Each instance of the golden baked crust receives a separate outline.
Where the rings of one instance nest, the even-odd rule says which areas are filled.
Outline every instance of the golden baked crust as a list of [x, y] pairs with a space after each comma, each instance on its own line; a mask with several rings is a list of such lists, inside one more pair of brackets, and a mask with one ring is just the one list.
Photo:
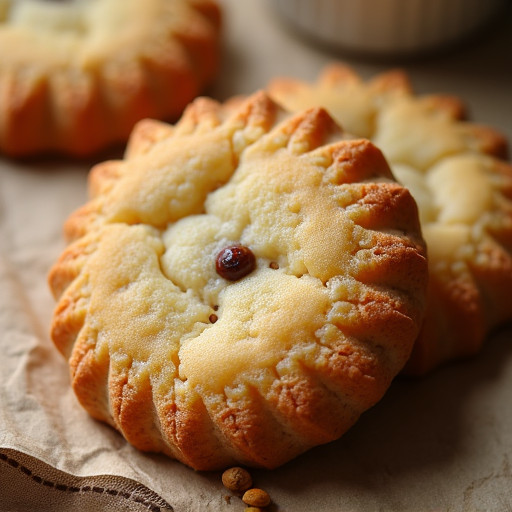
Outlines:
[[135, 123], [142, 118], [177, 119], [186, 105], [211, 82], [217, 71], [219, 60], [220, 9], [214, 0], [79, 0], [72, 2], [45, 2], [41, 0], [18, 2], [3, 0], [0, 16], [0, 152], [14, 156], [53, 151], [79, 156], [91, 154], [114, 143], [126, 141]]
[[410, 374], [423, 374], [447, 361], [476, 353], [491, 330], [512, 319], [512, 304], [509, 291], [512, 287], [512, 167], [504, 161], [507, 155], [507, 144], [504, 137], [492, 129], [465, 121], [465, 107], [459, 99], [443, 95], [418, 96], [414, 94], [406, 75], [399, 71], [391, 71], [365, 82], [351, 69], [341, 64], [333, 64], [325, 69], [315, 84], [310, 84], [287, 78], [274, 80], [268, 87], [269, 94], [292, 111], [321, 105], [328, 110], [344, 129], [358, 136], [368, 137], [382, 150], [398, 180], [410, 189], [418, 204], [423, 233], [428, 247], [430, 275], [429, 305], [423, 327], [406, 370]]
[[[366, 139], [348, 140], [324, 109], [312, 109], [294, 116], [285, 113], [263, 93], [257, 93], [230, 114], [218, 103], [201, 97], [192, 104], [175, 127], [147, 121], [137, 125], [124, 160], [101, 163], [90, 172], [91, 200], [67, 220], [66, 233], [73, 240], [50, 272], [48, 281], [58, 301], [51, 330], [53, 341], [70, 362], [72, 384], [80, 402], [94, 417], [113, 425], [138, 449], [164, 452], [199, 470], [216, 469], [235, 463], [273, 468], [311, 447], [340, 437], [357, 419], [362, 412], [379, 400], [408, 358], [422, 319], [428, 271], [415, 203], [408, 191], [394, 181], [382, 153]], [[233, 282], [216, 273], [216, 254], [234, 243], [250, 248], [256, 259], [255, 270]]]

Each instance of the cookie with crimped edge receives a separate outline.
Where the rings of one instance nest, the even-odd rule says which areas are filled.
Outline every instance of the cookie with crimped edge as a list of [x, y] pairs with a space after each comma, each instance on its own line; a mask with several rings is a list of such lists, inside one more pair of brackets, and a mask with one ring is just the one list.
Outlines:
[[271, 96], [293, 111], [315, 106], [324, 106], [346, 130], [357, 136], [368, 137], [382, 150], [398, 180], [410, 189], [418, 204], [423, 233], [428, 247], [430, 276], [429, 303], [425, 321], [406, 370], [409, 374], [423, 374], [448, 361], [475, 354], [493, 329], [512, 320], [512, 302], [509, 297], [512, 286], [512, 167], [505, 160], [507, 156], [507, 143], [504, 137], [494, 129], [466, 121], [465, 106], [458, 98], [445, 95], [415, 95], [406, 74], [394, 70], [365, 81], [350, 68], [341, 64], [333, 64], [326, 68], [314, 84], [288, 78], [277, 79], [267, 86]]
[[77, 156], [90, 155], [116, 143], [125, 143], [135, 123], [145, 117], [176, 121], [185, 106], [212, 82], [219, 68], [221, 11], [215, 0], [76, 0], [72, 2], [61, 2], [0, 0], [0, 152], [12, 156], [23, 156], [46, 152], [56, 152]]
[[[94, 417], [116, 427], [137, 449], [162, 452], [202, 471], [238, 464], [273, 468], [310, 448], [340, 437], [362, 413], [378, 401], [407, 360], [421, 324], [428, 272], [416, 205], [408, 190], [395, 182], [381, 152], [366, 139], [348, 140], [324, 109], [312, 109], [290, 117], [263, 93], [256, 93], [231, 114], [213, 100], [197, 99], [173, 128], [150, 120], [137, 125], [124, 160], [101, 163], [90, 172], [91, 200], [65, 223], [67, 235], [73, 239], [49, 274], [49, 283], [57, 301], [51, 332], [52, 340], [70, 362], [72, 386], [81, 404]], [[253, 266], [242, 269], [236, 258], [218, 259], [223, 250], [234, 246], [254, 256]]]

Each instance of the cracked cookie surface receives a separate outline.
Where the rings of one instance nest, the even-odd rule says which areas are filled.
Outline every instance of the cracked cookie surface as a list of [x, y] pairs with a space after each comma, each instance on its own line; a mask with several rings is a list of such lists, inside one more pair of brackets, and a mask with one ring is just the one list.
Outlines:
[[[197, 469], [216, 469], [235, 463], [274, 468], [309, 448], [339, 438], [362, 413], [378, 401], [407, 360], [422, 319], [426, 289], [427, 267], [416, 205], [409, 192], [394, 181], [382, 153], [366, 139], [350, 140], [323, 109], [312, 109], [293, 116], [286, 113], [264, 93], [257, 93], [228, 114], [223, 106], [204, 98], [195, 101], [175, 127], [147, 120], [135, 129], [125, 159], [97, 165], [90, 173], [91, 200], [67, 219], [65, 232], [72, 241], [50, 273], [49, 282], [58, 301], [52, 325], [52, 339], [70, 362], [73, 389], [91, 415], [116, 427], [127, 440], [142, 450], [161, 451]], [[248, 270], [233, 280], [223, 278], [216, 265], [219, 253], [229, 247], [243, 247], [255, 257]]]

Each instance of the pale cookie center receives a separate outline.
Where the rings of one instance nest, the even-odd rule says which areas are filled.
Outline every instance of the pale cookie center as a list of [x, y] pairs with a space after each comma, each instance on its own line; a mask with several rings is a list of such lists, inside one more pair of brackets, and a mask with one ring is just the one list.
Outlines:
[[27, 28], [33, 31], [45, 33], [65, 32], [78, 35], [82, 35], [88, 31], [88, 25], [85, 13], [87, 8], [87, 2], [81, 0], [0, 0], [0, 21], [15, 27]]

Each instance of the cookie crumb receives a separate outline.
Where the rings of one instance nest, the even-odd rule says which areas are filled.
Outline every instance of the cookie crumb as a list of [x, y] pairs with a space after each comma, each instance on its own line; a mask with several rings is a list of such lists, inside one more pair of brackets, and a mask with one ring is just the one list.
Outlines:
[[271, 501], [269, 494], [265, 491], [261, 489], [257, 488], [253, 488], [246, 491], [242, 497], [242, 501], [246, 504], [253, 507], [265, 507], [269, 505]]
[[249, 489], [252, 485], [252, 478], [249, 472], [243, 468], [239, 467], [233, 467], [226, 470], [222, 475], [222, 482], [225, 487], [233, 492], [237, 493], [241, 493]]

